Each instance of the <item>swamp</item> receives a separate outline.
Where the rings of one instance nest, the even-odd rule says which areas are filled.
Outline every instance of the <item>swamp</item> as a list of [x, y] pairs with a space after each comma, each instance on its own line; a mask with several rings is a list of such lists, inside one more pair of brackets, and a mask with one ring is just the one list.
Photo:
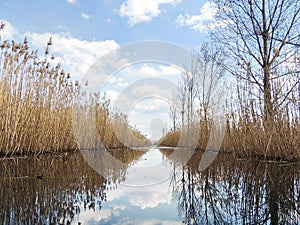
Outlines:
[[0, 1], [0, 224], [7, 225], [87, 225], [126, 225], [259, 224], [279, 224], [300, 225], [300, 0], [259, 0], [237, 1], [219, 0], [203, 1], [167, 0], [138, 2], [137, 0], [84, 2], [79, 0], [54, 1]]

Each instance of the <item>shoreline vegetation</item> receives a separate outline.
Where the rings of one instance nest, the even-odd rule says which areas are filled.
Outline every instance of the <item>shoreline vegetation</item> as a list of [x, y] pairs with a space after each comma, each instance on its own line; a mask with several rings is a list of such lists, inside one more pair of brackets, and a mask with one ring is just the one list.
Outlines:
[[[143, 146], [151, 144], [149, 140], [138, 131], [130, 127], [126, 120], [126, 116], [121, 113], [112, 111], [109, 100], [97, 94], [89, 97], [82, 111], [76, 110], [81, 114], [74, 119], [74, 112], [82, 95], [79, 81], [71, 81], [70, 74], [64, 72], [59, 63], [53, 67], [54, 56], [49, 54], [49, 49], [52, 44], [50, 39], [47, 45], [44, 57], [38, 56], [38, 51], [30, 51], [26, 38], [23, 43], [18, 44], [14, 42], [5, 41], [1, 42], [0, 59], [0, 67], [1, 71], [0, 84], [0, 156], [9, 156], [34, 155], [46, 153], [59, 153], [78, 150], [78, 142], [89, 149], [98, 147], [95, 139], [99, 135], [105, 147], [110, 149], [125, 148], [124, 143], [134, 146]], [[300, 160], [300, 128], [299, 119], [296, 115], [299, 111], [291, 115], [288, 104], [285, 111], [277, 111], [276, 119], [272, 125], [272, 130], [265, 130], [263, 124], [253, 104], [248, 104], [241, 96], [238, 100], [240, 108], [236, 113], [232, 107], [226, 115], [226, 125], [224, 139], [219, 152], [231, 153], [241, 157], [255, 156], [260, 158], [282, 160]], [[210, 136], [212, 124], [208, 111], [198, 121], [197, 125], [194, 121], [189, 132], [193, 132], [194, 127], [198, 125], [199, 133], [196, 146], [197, 150], [204, 151]], [[178, 145], [182, 132], [179, 127], [170, 131], [158, 142], [162, 146], [187, 147]], [[96, 133], [90, 132], [88, 122], [96, 122]], [[125, 136], [121, 138], [115, 134], [114, 129], [123, 129]], [[74, 126], [78, 133], [74, 136]], [[245, 91], [240, 84], [240, 91]]]
[[[74, 123], [74, 111], [78, 109], [78, 102], [80, 102], [82, 97], [81, 87], [78, 81], [72, 81], [69, 73], [66, 73], [59, 63], [54, 65], [55, 57], [49, 53], [52, 42], [51, 37], [47, 44], [43, 58], [35, 51], [29, 48], [26, 37], [22, 43], [18, 43], [5, 40], [0, 42], [0, 156], [25, 155], [35, 155], [45, 153], [58, 153], [68, 151], [74, 151], [78, 149], [77, 141], [82, 141], [87, 133], [92, 133], [88, 129], [86, 122], [93, 121], [96, 125], [97, 132], [101, 137], [103, 144], [108, 148], [124, 148], [124, 144], [119, 141], [114, 131], [116, 129], [130, 131], [130, 134], [122, 138], [132, 146], [138, 146], [149, 144], [149, 140], [138, 131], [128, 125], [126, 116], [121, 113], [113, 111], [110, 107], [110, 102], [104, 97], [100, 98], [99, 93], [88, 97], [87, 103], [83, 106], [88, 113], [83, 113], [80, 116], [76, 114], [76, 119], [81, 120]], [[83, 126], [77, 127], [77, 136], [74, 135], [73, 128], [81, 123]], [[88, 140], [88, 144], [84, 142], [85, 147], [91, 146], [92, 140]], [[92, 121], [90, 116], [94, 116]]]
[[[279, 161], [299, 161], [300, 157], [300, 145], [299, 141], [300, 133], [300, 128], [299, 124], [291, 126], [289, 126], [287, 122], [279, 121], [274, 125], [272, 133], [270, 134], [263, 130], [261, 124], [243, 120], [231, 122], [231, 124], [227, 119], [224, 137], [223, 141], [219, 150], [219, 153], [230, 154], [240, 158], [254, 158]], [[174, 131], [170, 131], [158, 142], [158, 146], [179, 147], [185, 148], [187, 145], [179, 143], [180, 139], [184, 135], [182, 129], [177, 129]], [[196, 144], [194, 146], [196, 151], [204, 152], [206, 150], [207, 144], [210, 138], [211, 125], [208, 125], [204, 121], [200, 121], [199, 127], [199, 137]], [[207, 121], [208, 124], [212, 123], [211, 121]]]
[[[182, 147], [189, 147], [204, 152], [209, 145], [210, 150], [233, 154], [238, 157], [253, 157], [261, 159], [296, 161], [300, 159], [300, 79], [295, 71], [294, 76], [288, 77], [281, 81], [273, 79], [272, 88], [274, 86], [271, 110], [266, 118], [264, 109], [263, 92], [256, 91], [257, 89], [256, 84], [250, 79], [243, 79], [235, 74], [235, 79], [229, 80], [226, 75], [226, 57], [221, 49], [210, 47], [208, 43], [204, 43], [199, 52], [193, 53], [190, 63], [187, 65], [179, 83], [178, 94], [173, 100], [170, 105], [170, 116], [172, 119], [173, 126], [165, 136], [158, 141], [159, 146]], [[219, 143], [218, 138], [224, 139]], [[295, 64], [300, 63], [295, 60]]]
[[[215, 145], [220, 145], [220, 152], [231, 153], [239, 157], [256, 157], [264, 159], [296, 161], [300, 159], [300, 92], [299, 73], [278, 63], [267, 67], [274, 66], [273, 70], [268, 71], [267, 76], [273, 76], [272, 72], [277, 71], [291, 75], [279, 80], [280, 74], [269, 81], [271, 97], [261, 90], [250, 63], [245, 59], [229, 72], [237, 79], [229, 85], [226, 81], [228, 72], [228, 66], [226, 60], [227, 56], [221, 48], [214, 48], [205, 42], [198, 52], [194, 52], [190, 61], [184, 65], [185, 71], [179, 84], [178, 95], [170, 105], [170, 115], [173, 125], [166, 135], [157, 144], [161, 146], [180, 147], [193, 147], [200, 151], [204, 151], [216, 124], [214, 107], [221, 103], [215, 100], [222, 99], [221, 104], [224, 109], [221, 113], [224, 120], [225, 131], [223, 142]], [[49, 53], [53, 41], [49, 38], [43, 57], [37, 51], [29, 48], [26, 37], [20, 44], [13, 41], [0, 41], [0, 157], [11, 156], [34, 155], [49, 153], [55, 154], [82, 149], [96, 149], [105, 147], [109, 149], [123, 149], [127, 146], [138, 147], [151, 145], [150, 141], [137, 130], [129, 125], [126, 115], [111, 108], [109, 99], [99, 93], [87, 94], [83, 92], [80, 82], [71, 80], [71, 75], [63, 70], [60, 64], [56, 64], [55, 56]], [[299, 66], [300, 58], [295, 52], [295, 56], [289, 65]], [[182, 136], [193, 137], [182, 142]], [[262, 76], [262, 70], [257, 71]], [[275, 58], [280, 56], [277, 52]]]
[[213, 0], [216, 10], [213, 21], [209, 30], [211, 44], [203, 44], [186, 66], [187, 73], [183, 73], [178, 97], [170, 107], [173, 124], [172, 130], [160, 141], [160, 145], [177, 145], [179, 137], [194, 132], [196, 127], [199, 131], [199, 137], [196, 141], [198, 149], [204, 150], [210, 134], [213, 130], [212, 123], [218, 124], [219, 120], [215, 118], [218, 113], [222, 114], [225, 125], [225, 136], [220, 150], [224, 152], [231, 152], [236, 155], [248, 157], [252, 156], [269, 159], [300, 160], [300, 46], [299, 41], [300, 9], [298, 0], [284, 1], [239, 1]]

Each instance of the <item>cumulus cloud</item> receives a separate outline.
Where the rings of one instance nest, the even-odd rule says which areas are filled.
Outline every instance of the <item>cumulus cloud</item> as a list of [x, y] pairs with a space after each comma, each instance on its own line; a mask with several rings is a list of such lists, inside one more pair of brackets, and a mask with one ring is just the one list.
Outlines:
[[[118, 202], [118, 200], [125, 196], [129, 199], [131, 206], [135, 206], [141, 209], [154, 208], [160, 205], [165, 204], [171, 204], [172, 194], [170, 190], [169, 184], [171, 165], [167, 164], [166, 165], [161, 163], [157, 159], [157, 155], [161, 154], [158, 151], [146, 153], [143, 157], [149, 159], [151, 162], [151, 153], [153, 158], [152, 164], [148, 165], [134, 165], [128, 169], [126, 180], [124, 184], [120, 184], [117, 190], [114, 190], [107, 192], [107, 199], [112, 202]], [[156, 158], [152, 155], [156, 155]]]
[[77, 0], [67, 0], [68, 3], [73, 4], [77, 3]]
[[78, 79], [82, 78], [92, 64], [103, 55], [108, 52], [120, 46], [114, 40], [96, 41], [92, 41], [82, 40], [72, 37], [67, 33], [42, 33], [28, 32], [24, 35], [27, 36], [32, 44], [38, 48], [42, 49], [46, 47], [45, 46], [49, 38], [52, 37], [53, 45], [51, 48], [52, 53], [53, 53], [57, 56], [56, 60], [61, 62], [63, 67], [70, 72], [73, 78]]
[[1, 40], [10, 40], [14, 38], [19, 33], [17, 28], [7, 21], [2, 19], [0, 19], [0, 22], [3, 22], [5, 25], [3, 29], [3, 30], [0, 31], [0, 34]]
[[148, 99], [138, 102], [134, 105], [134, 109], [138, 111], [143, 111], [143, 113], [152, 113], [161, 110], [161, 109], [166, 107], [166, 104], [168, 107], [168, 102], [161, 99], [153, 98], [149, 98], [151, 99]]
[[108, 209], [103, 209], [99, 211], [98, 210], [96, 214], [95, 211], [91, 210], [84, 210], [83, 207], [83, 203], [80, 208], [81, 208], [80, 213], [80, 217], [75, 217], [74, 221], [74, 224], [78, 224], [78, 222], [81, 222], [83, 224], [93, 224], [97, 223], [98, 225], [101, 221], [105, 220], [109, 220], [112, 217], [114, 212]]
[[[74, 79], [79, 79], [83, 78], [85, 74], [92, 64], [97, 61], [100, 57], [109, 52], [119, 47], [119, 44], [113, 40], [95, 41], [82, 40], [75, 38], [71, 36], [67, 33], [59, 32], [61, 33], [47, 33], [27, 32], [23, 33], [19, 32], [18, 28], [16, 27], [6, 20], [0, 19], [5, 25], [4, 29], [0, 31], [1, 40], [21, 40], [25, 37], [27, 37], [32, 48], [34, 49], [38, 49], [43, 52], [50, 37], [52, 37], [52, 42], [53, 44], [50, 49], [50, 52], [54, 54], [55, 58], [54, 63], [60, 63], [67, 73], [69, 71]], [[119, 85], [126, 85], [119, 82], [118, 86]], [[97, 74], [96, 79], [100, 78]]]
[[169, 66], [161, 65], [156, 68], [147, 64], [143, 64], [143, 66], [139, 69], [138, 74], [143, 74], [151, 76], [179, 76], [181, 73], [181, 71], [173, 66]]
[[165, 131], [168, 129], [167, 124], [171, 124], [171, 121], [169, 117], [169, 106], [167, 101], [157, 98], [150, 98], [138, 102], [132, 106], [131, 110], [128, 114], [128, 120], [131, 125], [137, 125], [138, 128], [144, 135], [145, 133], [150, 140], [157, 140], [162, 137], [163, 133], [163, 129]]
[[168, 220], [163, 221], [156, 219], [150, 219], [152, 220], [141, 221], [140, 220], [138, 224], [143, 225], [158, 225], [156, 224], [165, 225], [182, 225], [182, 222], [178, 221], [174, 221]]
[[128, 22], [129, 26], [133, 26], [139, 23], [143, 22], [147, 22], [151, 21], [154, 17], [156, 17], [161, 14], [162, 10], [161, 12], [160, 6], [163, 4], [174, 4], [181, 1], [182, 0], [154, 0], [148, 1], [132, 0], [128, 0], [125, 2], [120, 6], [119, 13], [120, 16], [128, 18]]
[[124, 77], [111, 76], [108, 82], [111, 85], [115, 88], [119, 88], [123, 89], [126, 88], [129, 84], [124, 78]]
[[162, 192], [155, 192], [155, 190], [153, 191], [141, 191], [133, 196], [132, 197], [130, 200], [130, 203], [135, 206], [142, 208], [140, 209], [154, 208], [158, 206], [160, 204], [170, 204], [171, 200], [171, 194], [166, 194]]
[[115, 101], [118, 97], [120, 93], [118, 91], [112, 90], [108, 90], [107, 92], [106, 90], [106, 94], [107, 100], [108, 98], [111, 102], [115, 102]]
[[90, 15], [85, 13], [81, 13], [81, 17], [85, 19], [89, 19], [90, 17]]
[[181, 26], [185, 26], [189, 27], [194, 30], [197, 30], [201, 32], [206, 32], [209, 27], [211, 29], [219, 26], [223, 26], [225, 22], [218, 21], [214, 21], [215, 14], [217, 13], [217, 8], [215, 3], [209, 1], [204, 4], [200, 10], [200, 14], [196, 15], [192, 15], [192, 16], [188, 14], [184, 15], [180, 14], [177, 18], [177, 23]]
[[122, 72], [122, 73], [131, 78], [137, 77], [140, 79], [144, 77], [163, 77], [167, 78], [178, 77], [182, 73], [182, 69], [171, 65], [164, 65], [162, 64], [158, 65], [158, 63], [142, 63], [144, 64], [139, 64], [129, 67], [125, 68]]

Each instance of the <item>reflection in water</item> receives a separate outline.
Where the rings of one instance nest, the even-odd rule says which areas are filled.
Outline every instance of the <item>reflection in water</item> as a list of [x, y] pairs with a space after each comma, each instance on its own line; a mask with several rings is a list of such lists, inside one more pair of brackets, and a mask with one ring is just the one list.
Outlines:
[[[43, 156], [39, 159], [22, 158], [18, 159], [0, 159], [0, 224], [76, 224], [80, 223], [85, 224], [183, 224], [238, 224], [300, 224], [300, 168], [298, 164], [236, 159], [231, 155], [219, 155], [211, 166], [203, 172], [198, 169], [202, 154], [183, 151], [174, 152], [170, 149], [153, 149], [148, 151], [140, 150], [119, 150], [107, 151], [112, 157], [108, 159], [95, 152], [84, 152], [83, 156], [79, 154], [67, 154], [63, 156]], [[89, 159], [90, 166], [83, 159]], [[186, 163], [187, 159], [191, 154], [192, 158]]]
[[[75, 215], [80, 213], [80, 205], [83, 205], [84, 210], [90, 209], [94, 210], [97, 206], [100, 210], [102, 202], [106, 200], [106, 191], [116, 188], [116, 184], [125, 180], [125, 172], [116, 170], [113, 165], [105, 164], [107, 169], [106, 178], [104, 178], [91, 169], [81, 155], [77, 154], [67, 154], [63, 156], [43, 156], [39, 159], [26, 158], [18, 159], [4, 159], [0, 161], [0, 172], [1, 176], [0, 185], [0, 224], [54, 224], [59, 223], [68, 224], [74, 219]], [[126, 150], [117, 150], [113, 153], [116, 157], [123, 158], [128, 165], [139, 158], [143, 153], [142, 151]]]
[[[171, 184], [173, 190], [173, 194], [177, 201], [178, 210], [180, 216], [186, 224], [264, 224], [268, 223], [275, 224], [293, 224], [300, 223], [300, 180], [299, 167], [294, 164], [233, 159], [231, 155], [219, 155], [214, 163], [208, 169], [203, 172], [198, 171], [201, 155], [198, 153], [193, 155], [192, 159], [184, 166], [174, 167]], [[168, 156], [173, 152], [169, 150], [161, 150], [164, 155]], [[181, 158], [172, 160], [176, 163], [180, 162]]]

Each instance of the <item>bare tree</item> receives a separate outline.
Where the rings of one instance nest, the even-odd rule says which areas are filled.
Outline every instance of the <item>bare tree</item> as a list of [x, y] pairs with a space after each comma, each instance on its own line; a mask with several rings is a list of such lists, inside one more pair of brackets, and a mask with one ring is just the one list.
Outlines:
[[172, 128], [174, 132], [176, 129], [176, 124], [179, 114], [178, 116], [180, 108], [178, 106], [178, 100], [177, 98], [173, 98], [171, 102], [169, 103], [170, 115], [169, 115], [172, 121], [172, 125], [173, 126]]
[[[232, 64], [227, 67], [229, 71], [250, 83], [254, 84], [257, 89], [258, 97], [263, 99], [263, 115], [265, 127], [274, 120], [274, 105], [279, 98], [274, 99], [274, 94], [272, 85], [275, 80], [283, 77], [299, 75], [299, 67], [292, 69], [289, 65], [297, 52], [294, 48], [299, 48], [300, 22], [300, 0], [249, 0], [245, 1], [235, 0], [215, 0], [218, 10], [215, 24], [218, 28], [213, 31], [213, 36], [217, 43], [220, 43], [228, 52], [228, 56], [233, 57]], [[281, 99], [285, 99], [297, 85], [291, 85], [289, 90], [282, 94]]]
[[173, 123], [173, 130], [175, 130], [176, 124], [176, 120], [181, 116], [181, 127], [187, 124], [187, 128], [191, 128], [193, 123], [197, 120], [196, 115], [196, 111], [200, 112], [199, 115], [207, 123], [209, 119], [209, 114], [211, 111], [212, 107], [220, 98], [220, 88], [221, 80], [226, 72], [224, 69], [224, 55], [222, 50], [218, 48], [214, 48], [207, 43], [204, 43], [199, 50], [194, 52], [184, 64], [185, 71], [181, 75], [181, 79], [179, 83], [178, 94], [177, 98], [172, 100], [170, 104], [170, 117]]
[[220, 99], [220, 94], [222, 93], [220, 89], [221, 79], [225, 76], [226, 72], [224, 69], [224, 54], [222, 50], [218, 48], [211, 47], [208, 43], [204, 43], [201, 47], [199, 52], [193, 56], [199, 61], [200, 61], [202, 66], [199, 73], [198, 78], [197, 84], [198, 94], [197, 94], [200, 104], [200, 109], [202, 113], [201, 117], [203, 117], [205, 122], [208, 122], [209, 111], [214, 104]]
[[187, 89], [185, 85], [181, 82], [179, 82], [178, 91], [178, 103], [179, 109], [181, 116], [181, 128], [185, 127], [184, 126], [185, 120], [185, 111], [187, 107], [186, 108], [187, 101], [186, 103], [187, 95]]
[[184, 65], [185, 70], [182, 74], [182, 82], [183, 88], [186, 92], [187, 108], [187, 124], [189, 128], [194, 121], [194, 103], [197, 96], [197, 81], [199, 74], [199, 73], [202, 68], [202, 64], [200, 60], [193, 54], [190, 59], [185, 62]]

